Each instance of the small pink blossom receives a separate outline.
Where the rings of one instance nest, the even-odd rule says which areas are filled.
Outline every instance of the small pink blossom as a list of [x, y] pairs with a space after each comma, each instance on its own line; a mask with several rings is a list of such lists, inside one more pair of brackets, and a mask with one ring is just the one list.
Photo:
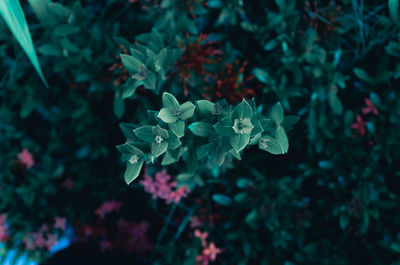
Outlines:
[[365, 97], [365, 101], [366, 107], [362, 108], [362, 112], [365, 116], [365, 114], [372, 113], [377, 116], [379, 113], [379, 112], [376, 107], [375, 107], [370, 99], [366, 98]]
[[131, 3], [139, 2], [139, 0], [127, 0]]
[[113, 212], [119, 212], [122, 205], [122, 202], [112, 201], [107, 201], [102, 205], [95, 211], [95, 215], [99, 216], [102, 219], [104, 219], [107, 214]]
[[66, 218], [56, 217], [55, 216], [55, 221], [54, 228], [64, 230], [66, 229]]
[[48, 234], [45, 242], [45, 247], [49, 250], [55, 245], [58, 243], [58, 239], [57, 235], [53, 234]]
[[27, 169], [31, 168], [34, 164], [34, 160], [32, 155], [31, 154], [27, 149], [23, 149], [19, 154], [18, 152], [18, 159], [19, 163], [25, 167]]
[[170, 202], [179, 203], [181, 199], [181, 198], [185, 197], [189, 194], [189, 190], [188, 187], [184, 186], [180, 186], [176, 191], [170, 193], [167, 200], [167, 203], [172, 203]]
[[196, 260], [198, 263], [199, 261], [201, 265], [208, 265], [210, 261], [215, 261], [218, 254], [219, 254], [223, 251], [221, 249], [217, 248], [213, 242], [211, 242], [208, 247], [205, 247], [201, 255], [197, 256]]
[[175, 203], [179, 203], [182, 197], [186, 197], [189, 193], [189, 189], [185, 186], [180, 187], [175, 190], [174, 189], [177, 185], [176, 181], [171, 181], [171, 176], [164, 170], [156, 173], [154, 179], [145, 172], [143, 179], [139, 182], [144, 186], [145, 191], [152, 194], [153, 199], [159, 198], [164, 200], [168, 203], [174, 202]]
[[203, 223], [202, 223], [201, 219], [197, 216], [194, 216], [190, 218], [191, 224], [190, 226], [192, 227], [190, 228], [201, 227]]
[[74, 186], [75, 183], [74, 182], [71, 178], [67, 178], [67, 180], [66, 178], [62, 184], [63, 188], [64, 187], [69, 191], [71, 191]]
[[207, 236], [208, 238], [208, 234], [207, 232], [201, 233], [201, 231], [197, 229], [196, 228], [194, 235], [195, 233], [195, 236], [199, 238], [201, 241], [203, 248], [206, 247], [207, 241], [206, 243]]
[[355, 130], [356, 132], [362, 136], [365, 135], [366, 131], [366, 123], [359, 114], [358, 116], [357, 114], [356, 118], [356, 122], [351, 125], [351, 128]]
[[9, 238], [8, 227], [6, 223], [7, 214], [1, 214], [0, 217], [0, 242], [4, 242], [8, 240]]

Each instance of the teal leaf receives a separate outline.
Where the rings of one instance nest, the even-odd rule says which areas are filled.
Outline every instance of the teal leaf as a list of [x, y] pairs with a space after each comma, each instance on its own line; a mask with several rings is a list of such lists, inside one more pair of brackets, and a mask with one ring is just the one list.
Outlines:
[[174, 109], [178, 109], [180, 105], [176, 98], [171, 94], [166, 92], [164, 92], [162, 96], [163, 107], [166, 108]]
[[192, 132], [195, 135], [201, 137], [207, 137], [212, 132], [213, 128], [212, 124], [205, 122], [195, 122], [190, 125], [189, 128]]
[[151, 151], [153, 155], [157, 157], [163, 154], [167, 150], [168, 146], [168, 142], [164, 140], [159, 143], [153, 142], [151, 147]]
[[388, 4], [389, 6], [389, 10], [390, 16], [393, 21], [396, 24], [394, 25], [400, 26], [399, 13], [399, 0], [389, 0]]
[[114, 99], [113, 107], [114, 113], [119, 120], [123, 115], [125, 111], [125, 104], [123, 99], [117, 96], [115, 96]]
[[185, 132], [185, 125], [184, 121], [179, 120], [173, 123], [169, 123], [168, 126], [173, 133], [178, 137], [180, 138], [184, 136]]
[[249, 142], [250, 138], [250, 135], [248, 134], [236, 134], [229, 138], [230, 142], [231, 145], [236, 152], [239, 152], [245, 148]]
[[281, 144], [275, 139], [269, 136], [263, 136], [259, 141], [259, 148], [268, 152], [272, 154], [277, 154], [275, 155], [281, 154], [285, 154], [285, 151]]
[[276, 132], [276, 139], [282, 147], [285, 154], [286, 153], [287, 153], [289, 147], [289, 143], [287, 135], [284, 128], [283, 127], [279, 127]]
[[177, 148], [182, 144], [178, 137], [173, 133], [171, 134], [169, 134], [169, 138], [167, 140], [168, 144], [168, 148], [171, 150], [173, 150]]
[[[147, 72], [147, 76], [143, 81], [143, 85], [144, 83], [145, 88], [152, 90], [155, 90], [156, 88], [156, 76], [154, 72], [153, 71], [149, 71]], [[143, 72], [142, 68], [144, 67], [142, 65], [140, 68], [141, 72]]]
[[275, 121], [281, 123], [284, 121], [284, 113], [283, 108], [279, 102], [278, 103], [274, 105], [272, 109], [271, 108], [270, 118]]
[[128, 143], [123, 144], [115, 147], [120, 152], [124, 154], [135, 154], [142, 157], [144, 156], [144, 154], [141, 150], [134, 146]]
[[235, 119], [240, 119], [251, 118], [253, 114], [253, 112], [252, 108], [248, 102], [244, 100], [242, 102], [235, 107], [233, 111], [232, 116]]
[[0, 14], [3, 18], [13, 34], [27, 55], [45, 85], [48, 87], [47, 81], [46, 81], [39, 63], [39, 61], [33, 45], [32, 39], [30, 34], [25, 16], [22, 8], [18, 0], [0, 0]]
[[231, 198], [226, 195], [222, 194], [214, 194], [212, 197], [213, 200], [218, 204], [223, 206], [227, 206], [231, 205], [232, 201]]
[[214, 113], [215, 111], [215, 104], [207, 100], [199, 100], [195, 102], [200, 113], [205, 115]]
[[153, 129], [152, 131], [153, 126], [142, 126], [142, 127], [135, 129], [134, 132], [137, 138], [143, 141], [151, 143], [152, 142], [154, 142], [155, 136], [153, 133]]
[[144, 66], [143, 63], [138, 60], [134, 57], [129, 55], [124, 54], [120, 54], [121, 61], [124, 66], [131, 74], [135, 74], [139, 72], [142, 65], [142, 67]]
[[196, 107], [194, 104], [188, 101], [179, 106], [179, 108], [180, 116], [179, 116], [181, 120], [185, 120], [190, 118], [194, 115], [194, 111]]
[[168, 123], [175, 123], [177, 120], [178, 119], [175, 114], [173, 114], [169, 108], [162, 108], [158, 114], [157, 117], [161, 119], [163, 122]]
[[163, 157], [163, 159], [161, 163], [162, 166], [168, 165], [172, 164], [176, 162], [176, 159], [170, 154], [171, 153], [167, 151]]
[[233, 121], [228, 117], [226, 117], [222, 119], [217, 123], [214, 126], [215, 129], [220, 136], [223, 136], [228, 137], [234, 134], [233, 128]]
[[143, 163], [144, 162], [141, 158], [138, 162], [133, 164], [129, 162], [127, 162], [127, 168], [124, 175], [125, 182], [129, 185], [133, 181], [137, 178], [140, 173]]

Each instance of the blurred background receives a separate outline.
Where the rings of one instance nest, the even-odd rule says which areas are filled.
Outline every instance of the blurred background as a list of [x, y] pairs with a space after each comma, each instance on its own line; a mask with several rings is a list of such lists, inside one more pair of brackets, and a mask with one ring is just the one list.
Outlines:
[[[239, 0], [39, 0], [17, 1], [5, 0], [0, 3], [0, 236], [0, 264], [181, 264], [185, 265], [230, 264], [309, 264], [400, 264], [400, 140], [400, 100], [399, 96], [400, 58], [400, 34], [399, 1], [393, 0], [312, 0], [308, 1], [286, 0], [265, 1]], [[124, 182], [125, 166], [115, 146], [123, 144], [137, 125], [147, 124], [162, 106], [161, 95], [166, 90], [181, 102], [205, 99], [237, 105], [243, 99], [254, 99], [260, 112], [266, 113], [279, 101], [285, 113], [284, 126], [290, 143], [286, 154], [273, 155], [253, 146], [246, 148], [240, 161], [228, 157], [216, 166], [215, 157], [204, 163], [185, 157], [177, 163], [168, 166], [160, 161], [144, 166], [135, 181], [128, 185]], [[132, 56], [146, 66], [133, 75], [129, 65], [121, 62], [121, 56]], [[161, 64], [160, 53], [170, 54]], [[184, 174], [195, 167], [197, 173]]]

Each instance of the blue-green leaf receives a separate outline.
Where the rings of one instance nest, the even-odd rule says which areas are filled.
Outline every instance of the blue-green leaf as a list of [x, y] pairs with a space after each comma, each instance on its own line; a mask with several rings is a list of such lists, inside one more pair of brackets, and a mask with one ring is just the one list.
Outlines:
[[0, 13], [3, 18], [13, 34], [29, 58], [45, 85], [48, 86], [41, 69], [37, 55], [34, 48], [32, 40], [27, 23], [24, 13], [19, 1], [15, 0], [2, 0], [0, 3]]

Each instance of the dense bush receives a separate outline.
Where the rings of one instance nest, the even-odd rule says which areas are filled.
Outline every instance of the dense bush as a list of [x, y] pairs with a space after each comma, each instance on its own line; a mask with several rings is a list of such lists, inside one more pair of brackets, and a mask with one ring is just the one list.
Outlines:
[[[400, 101], [398, 88], [400, 73], [400, 30], [399, 5], [397, 0], [311, 1], [281, 0], [267, 1], [219, 0], [103, 0], [60, 1], [30, 0], [23, 7], [40, 63], [35, 65], [32, 50], [29, 59], [19, 44], [24, 45], [7, 23], [0, 19], [0, 238], [5, 249], [14, 248], [28, 252], [31, 260], [43, 260], [58, 248], [57, 242], [66, 238], [72, 242], [92, 242], [105, 252], [121, 251], [140, 264], [400, 264], [400, 166]], [[0, 4], [3, 17], [7, 4]]]

